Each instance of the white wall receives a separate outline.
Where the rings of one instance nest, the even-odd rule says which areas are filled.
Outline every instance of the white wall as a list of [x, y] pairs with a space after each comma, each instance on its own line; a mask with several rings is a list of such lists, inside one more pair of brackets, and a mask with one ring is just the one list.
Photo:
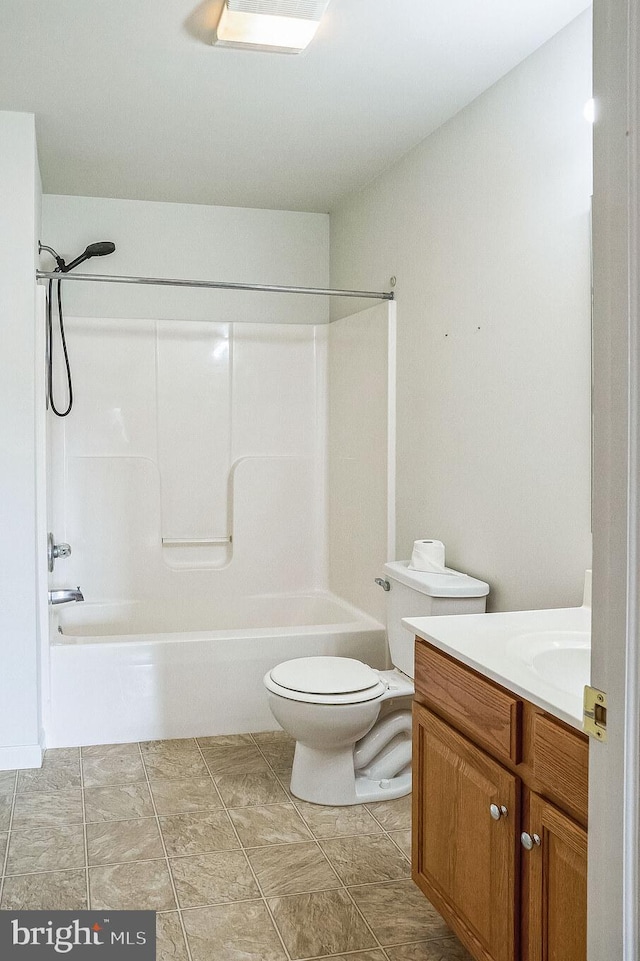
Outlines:
[[39, 764], [38, 625], [36, 579], [36, 464], [35, 365], [35, 288], [34, 277], [38, 220], [40, 213], [40, 179], [37, 160], [34, 117], [28, 114], [0, 112], [0, 321], [2, 332], [2, 350], [0, 354], [0, 433], [3, 453], [0, 463], [0, 524], [3, 546], [0, 556], [2, 595], [0, 610], [0, 769]]
[[[322, 214], [53, 195], [43, 196], [42, 242], [54, 248], [68, 261], [80, 254], [89, 243], [103, 240], [115, 242], [117, 251], [105, 258], [93, 258], [76, 269], [81, 272], [279, 285], [328, 287], [329, 217]], [[88, 317], [105, 317], [297, 323], [325, 323], [328, 318], [328, 299], [300, 295], [78, 283], [68, 282], [63, 291], [69, 315]], [[56, 265], [49, 254], [41, 255], [42, 269], [52, 269]]]
[[332, 285], [385, 289], [391, 274], [397, 275], [398, 367], [397, 556], [406, 558], [416, 537], [433, 536], [446, 542], [448, 563], [491, 583], [490, 607], [495, 610], [579, 604], [585, 567], [590, 566], [590, 344], [589, 237], [591, 130], [583, 117], [583, 106], [591, 95], [590, 15], [584, 14], [375, 181], [331, 213]]

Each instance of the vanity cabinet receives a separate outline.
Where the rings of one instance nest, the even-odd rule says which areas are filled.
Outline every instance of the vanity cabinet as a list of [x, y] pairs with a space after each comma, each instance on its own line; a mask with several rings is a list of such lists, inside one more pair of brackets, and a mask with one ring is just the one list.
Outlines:
[[522, 857], [529, 910], [525, 949], [522, 956], [530, 961], [586, 961], [587, 832], [537, 793], [531, 793], [528, 822], [528, 832], [540, 838], [539, 850], [533, 849]]
[[517, 845], [518, 841], [506, 817], [490, 818], [490, 806], [498, 802], [514, 815], [519, 811], [520, 790], [517, 778], [428, 710], [417, 707], [415, 715], [414, 769], [417, 761], [418, 775], [414, 789], [420, 808], [419, 820], [414, 826], [414, 837], [417, 842], [414, 861], [415, 879], [438, 910], [449, 920], [448, 912], [455, 907], [457, 920], [472, 941], [477, 958], [510, 961], [515, 957]]
[[587, 737], [417, 638], [414, 716], [413, 878], [477, 961], [586, 961], [587, 766], [588, 750]]

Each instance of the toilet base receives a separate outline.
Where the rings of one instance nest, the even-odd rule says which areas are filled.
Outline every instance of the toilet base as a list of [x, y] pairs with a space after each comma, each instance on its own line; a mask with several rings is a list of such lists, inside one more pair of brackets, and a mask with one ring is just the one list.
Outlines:
[[410, 794], [412, 789], [412, 776], [409, 772], [391, 779], [380, 781], [374, 781], [363, 776], [355, 777], [354, 791], [346, 800], [343, 791], [338, 795], [327, 792], [321, 792], [321, 796], [314, 792], [309, 792], [303, 789], [298, 792], [291, 786], [291, 792], [295, 797], [310, 803], [331, 806], [344, 806], [396, 799]]
[[383, 779], [378, 782], [362, 776], [356, 776], [356, 803], [364, 803], [394, 799], [409, 795], [412, 789], [412, 775], [409, 771], [389, 779]]
[[290, 785], [291, 793], [302, 800], [327, 806], [342, 806], [394, 799], [411, 793], [412, 783], [410, 763], [394, 777], [375, 776], [375, 763], [359, 772], [354, 769], [354, 745], [349, 745], [339, 750], [320, 750], [297, 741]]

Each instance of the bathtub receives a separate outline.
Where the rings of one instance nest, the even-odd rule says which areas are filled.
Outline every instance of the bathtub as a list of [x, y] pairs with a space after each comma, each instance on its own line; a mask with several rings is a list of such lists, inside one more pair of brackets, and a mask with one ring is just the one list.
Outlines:
[[262, 684], [263, 674], [277, 663], [290, 658], [324, 654], [356, 657], [381, 670], [388, 665], [384, 625], [330, 593], [309, 594], [258, 596], [204, 602], [182, 598], [112, 603], [85, 603], [51, 608], [51, 636], [48, 694], [43, 705], [46, 747], [59, 747], [264, 731], [276, 728]]

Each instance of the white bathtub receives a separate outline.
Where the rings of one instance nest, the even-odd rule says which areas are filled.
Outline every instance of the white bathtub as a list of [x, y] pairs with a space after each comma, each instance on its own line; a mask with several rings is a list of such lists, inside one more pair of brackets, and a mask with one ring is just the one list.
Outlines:
[[47, 748], [271, 730], [277, 726], [268, 707], [261, 679], [268, 669], [284, 659], [328, 653], [358, 658], [377, 668], [387, 667], [384, 625], [331, 594], [257, 596], [205, 603], [177, 598], [161, 602], [85, 603], [51, 609], [50, 690], [45, 706], [45, 733]]

